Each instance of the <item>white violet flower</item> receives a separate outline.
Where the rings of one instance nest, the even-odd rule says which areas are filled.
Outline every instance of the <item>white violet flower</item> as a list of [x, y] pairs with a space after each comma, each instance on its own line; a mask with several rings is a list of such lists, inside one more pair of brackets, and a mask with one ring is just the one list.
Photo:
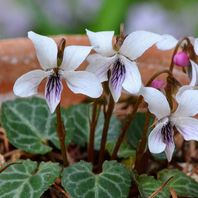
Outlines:
[[121, 95], [122, 88], [127, 92], [134, 94], [138, 93], [142, 85], [140, 73], [137, 66], [135, 60], [139, 57], [148, 49], [153, 45], [163, 39], [160, 35], [154, 33], [143, 31], [137, 31], [130, 34], [125, 38], [119, 49], [114, 49], [113, 41], [114, 31], [92, 32], [86, 29], [89, 40], [91, 44], [96, 52], [96, 54], [90, 55], [87, 60], [88, 60], [89, 64], [86, 70], [92, 72], [103, 82], [108, 80], [108, 73], [110, 70], [109, 82], [109, 86], [110, 90], [115, 102], [117, 102]]
[[[164, 151], [167, 157], [168, 161], [171, 161], [175, 146], [174, 141], [174, 126], [181, 134], [185, 140], [194, 140], [198, 141], [198, 120], [192, 117], [198, 113], [198, 91], [194, 90], [187, 90], [183, 91], [181, 87], [176, 96], [176, 100], [178, 104], [177, 109], [172, 113], [168, 102], [164, 94], [156, 89], [150, 87], [142, 88], [141, 94], [143, 95], [144, 99], [148, 104], [149, 111], [157, 117], [158, 121], [156, 125], [149, 135], [148, 140], [148, 146], [151, 153], [160, 153]], [[177, 95], [181, 95], [178, 98]]]
[[54, 40], [51, 38], [37, 34], [32, 31], [28, 32], [28, 36], [32, 41], [36, 50], [36, 54], [39, 62], [43, 70], [39, 69], [31, 71], [23, 75], [18, 79], [16, 81], [13, 88], [15, 95], [22, 97], [26, 97], [31, 96], [37, 94], [38, 86], [44, 78], [47, 78], [47, 82], [45, 88], [45, 97], [51, 112], [54, 112], [61, 99], [61, 95], [63, 87], [62, 83], [62, 79], [64, 79], [68, 87], [75, 93], [80, 93], [95, 98], [99, 97], [102, 93], [102, 86], [100, 82], [96, 76], [92, 73], [87, 71], [74, 71], [86, 58], [92, 49], [92, 47], [86, 46], [71, 46], [65, 47], [62, 62], [59, 67], [57, 61], [58, 48]]

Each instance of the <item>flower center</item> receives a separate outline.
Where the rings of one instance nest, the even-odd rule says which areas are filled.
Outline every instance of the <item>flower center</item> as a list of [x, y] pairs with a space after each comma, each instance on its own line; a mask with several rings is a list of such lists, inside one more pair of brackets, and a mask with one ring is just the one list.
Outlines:
[[115, 89], [122, 84], [125, 78], [126, 70], [124, 64], [119, 60], [121, 59], [117, 59], [114, 64], [112, 68], [111, 74], [111, 78], [110, 80], [112, 85]]
[[168, 120], [166, 124], [162, 127], [161, 132], [163, 138], [163, 142], [166, 144], [169, 144], [167, 143], [173, 142], [173, 128], [169, 120]]

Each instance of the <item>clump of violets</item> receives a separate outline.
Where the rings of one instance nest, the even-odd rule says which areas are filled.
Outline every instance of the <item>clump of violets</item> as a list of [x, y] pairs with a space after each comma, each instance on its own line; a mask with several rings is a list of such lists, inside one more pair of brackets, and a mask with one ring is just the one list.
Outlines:
[[58, 56], [58, 47], [54, 40], [51, 38], [37, 34], [33, 32], [28, 32], [28, 36], [32, 41], [36, 50], [36, 54], [39, 62], [42, 69], [38, 69], [27, 73], [21, 76], [15, 83], [13, 88], [15, 95], [22, 97], [28, 97], [37, 94], [37, 90], [39, 85], [44, 78], [47, 78], [47, 82], [45, 88], [45, 97], [48, 104], [51, 112], [53, 113], [60, 102], [62, 90], [63, 90], [62, 79], [64, 79], [68, 87], [75, 93], [81, 93], [93, 98], [97, 98], [101, 95], [103, 90], [99, 80], [94, 74], [87, 71], [75, 71], [86, 58], [89, 54], [93, 47], [87, 46], [68, 46], [63, 49], [61, 60]]
[[[165, 151], [168, 161], [172, 159], [173, 152], [175, 147], [174, 140], [174, 126], [182, 134], [185, 140], [198, 140], [198, 133], [195, 132], [198, 128], [198, 121], [192, 117], [198, 113], [198, 91], [193, 87], [197, 85], [198, 68], [194, 61], [189, 59], [188, 55], [184, 51], [176, 53], [173, 58], [174, 64], [181, 66], [187, 66], [190, 64], [192, 68], [192, 75], [190, 84], [182, 87], [175, 96], [178, 106], [176, 110], [172, 111], [168, 101], [165, 96], [161, 91], [165, 86], [165, 81], [154, 79], [151, 83], [150, 87], [144, 87], [141, 80], [141, 75], [137, 66], [136, 59], [142, 55], [147, 50], [155, 44], [159, 49], [164, 50], [170, 49], [176, 45], [177, 40], [173, 37], [169, 35], [160, 35], [144, 31], [137, 31], [125, 36], [122, 33], [114, 40], [114, 31], [92, 32], [86, 29], [89, 40], [92, 46], [64, 46], [61, 52], [53, 39], [32, 32], [28, 32], [28, 36], [32, 41], [36, 50], [36, 55], [43, 70], [35, 70], [21, 76], [15, 83], [14, 88], [14, 92], [17, 96], [26, 97], [31, 96], [37, 93], [37, 88], [43, 79], [47, 77], [47, 82], [45, 88], [45, 97], [51, 112], [54, 112], [61, 99], [61, 93], [63, 89], [62, 79], [64, 79], [69, 88], [75, 93], [81, 93], [94, 98], [100, 97], [103, 91], [101, 82], [108, 81], [110, 91], [115, 102], [119, 100], [122, 90], [134, 95], [142, 96], [147, 104], [149, 111], [155, 115], [158, 120], [156, 125], [149, 135], [148, 142], [149, 150], [153, 153], [160, 153]], [[75, 71], [78, 67], [87, 57], [88, 63], [86, 71]], [[89, 55], [93, 48], [96, 53]], [[190, 102], [191, 98], [194, 98], [193, 102]]]
[[[193, 184], [192, 179], [186, 179], [182, 172], [181, 186], [178, 182], [179, 172], [174, 171], [168, 174], [169, 169], [165, 169], [166, 179], [160, 169], [160, 177], [156, 179], [150, 177], [154, 173], [153, 168], [149, 163], [155, 162], [155, 171], [162, 167], [155, 157], [148, 154], [148, 151], [155, 154], [164, 152], [169, 163], [172, 159], [177, 143], [175, 137], [176, 133], [180, 134], [185, 141], [193, 140], [198, 141], [198, 119], [195, 117], [198, 113], [198, 39], [193, 40], [187, 37], [179, 41], [170, 35], [161, 35], [145, 31], [135, 31], [125, 36], [122, 29], [119, 36], [114, 36], [114, 31], [93, 32], [85, 30], [91, 46], [66, 45], [66, 39], [60, 40], [58, 44], [51, 38], [37, 34], [32, 31], [28, 32], [28, 38], [32, 41], [41, 68], [28, 72], [17, 79], [13, 88], [15, 95], [22, 97], [28, 97], [37, 94], [39, 84], [46, 78], [45, 93], [45, 99], [50, 110], [46, 109], [41, 99], [34, 98], [26, 101], [31, 108], [26, 108], [20, 117], [21, 104], [27, 100], [17, 100], [16, 106], [14, 101], [4, 106], [2, 125], [8, 133], [8, 137], [14, 137], [13, 145], [18, 149], [32, 153], [31, 159], [45, 160], [40, 165], [30, 160], [27, 164], [22, 160], [19, 164], [11, 163], [0, 169], [0, 178], [3, 170], [9, 168], [7, 173], [2, 177], [9, 175], [8, 172], [14, 172], [18, 175], [27, 175], [20, 180], [19, 187], [29, 184], [36, 193], [35, 197], [40, 196], [49, 187], [46, 196], [53, 195], [53, 187], [57, 189], [56, 193], [64, 196], [77, 197], [88, 197], [101, 195], [105, 197], [137, 197], [142, 196], [153, 197], [164, 191], [164, 196], [172, 195], [177, 193], [173, 187], [177, 185], [177, 189], [181, 190], [183, 179]], [[159, 67], [154, 68], [155, 73], [147, 76], [148, 81], [144, 84], [145, 80], [141, 75], [138, 66], [138, 59], [153, 46], [155, 50], [168, 50], [173, 49], [169, 67], [159, 71]], [[93, 99], [85, 100], [82, 104], [73, 106], [68, 109], [62, 109], [60, 104], [64, 81], [72, 92], [86, 95]], [[190, 83], [183, 85], [173, 73], [181, 69], [189, 78]], [[43, 191], [39, 192], [38, 184], [28, 183], [34, 175], [42, 179], [41, 186]], [[136, 171], [131, 178], [131, 171], [121, 164], [126, 160], [130, 162], [130, 168]], [[0, 191], [5, 198], [9, 191], [14, 192], [12, 188], [16, 189], [16, 185], [11, 184], [6, 192]], [[186, 146], [183, 151], [175, 154], [183, 160], [186, 156]], [[87, 68], [82, 71], [77, 68], [86, 60]], [[115, 109], [122, 109], [125, 113], [121, 119]], [[42, 104], [42, 115], [48, 115], [43, 118], [36, 115], [40, 110]], [[122, 91], [129, 95], [124, 97], [119, 101]], [[26, 193], [25, 188], [21, 189], [19, 196]], [[156, 188], [154, 192], [150, 194], [150, 186]], [[175, 180], [171, 184], [171, 189], [169, 185], [169, 180]], [[13, 164], [18, 168], [10, 168]], [[49, 152], [51, 152], [43, 157], [40, 156]], [[116, 112], [118, 117], [112, 116]], [[14, 106], [9, 110], [9, 105]], [[10, 114], [7, 118], [6, 111]], [[149, 56], [149, 62], [153, 60]], [[47, 178], [51, 178], [48, 184]], [[3, 184], [7, 185], [3, 178]], [[149, 186], [144, 189], [145, 184]], [[131, 140], [126, 138], [136, 138]], [[34, 156], [39, 153], [39, 157]]]

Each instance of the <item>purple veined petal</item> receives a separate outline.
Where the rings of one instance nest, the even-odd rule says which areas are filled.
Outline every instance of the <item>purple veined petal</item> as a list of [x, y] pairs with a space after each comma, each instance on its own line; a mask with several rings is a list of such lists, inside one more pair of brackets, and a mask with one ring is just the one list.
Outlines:
[[123, 63], [118, 57], [117, 61], [116, 59], [112, 66], [109, 82], [109, 87], [114, 100], [116, 102], [118, 101], [121, 95], [122, 87], [122, 85], [125, 79], [126, 73], [126, 69]]
[[198, 141], [198, 120], [194, 118], [190, 117], [172, 117], [171, 119], [178, 131], [181, 133], [185, 140], [194, 140]]
[[173, 140], [167, 144], [165, 150], [165, 152], [168, 162], [170, 162], [172, 158], [175, 147], [174, 140]]
[[173, 142], [173, 128], [169, 119], [170, 118], [164, 118], [163, 117], [162, 122], [164, 122], [164, 124], [161, 130], [161, 133], [163, 138], [163, 142], [168, 145], [170, 142]]
[[123, 87], [128, 93], [133, 94], [139, 94], [140, 89], [142, 86], [142, 82], [140, 73], [136, 63], [137, 62], [131, 61], [125, 57], [121, 55], [120, 54], [120, 59], [124, 65], [126, 70], [126, 73], [124, 81], [122, 85]]
[[163, 140], [163, 137], [161, 133], [161, 130], [164, 124], [165, 123], [159, 122], [158, 122], [154, 129], [153, 129], [149, 135], [148, 140], [148, 147], [151, 153], [160, 153], [164, 151], [166, 147], [166, 145]]
[[62, 90], [63, 90], [63, 87], [60, 76], [61, 75], [53, 74], [49, 76], [45, 87], [45, 96], [46, 100], [52, 114], [54, 112], [58, 104], [60, 103]]
[[86, 69], [86, 71], [94, 73], [99, 79], [102, 83], [103, 82], [108, 80], [108, 76], [107, 74], [110, 67], [115, 60], [116, 56], [117, 57], [116, 55], [112, 57], [106, 57], [99, 54], [93, 54], [89, 56], [88, 56], [87, 60], [89, 64], [88, 65]]

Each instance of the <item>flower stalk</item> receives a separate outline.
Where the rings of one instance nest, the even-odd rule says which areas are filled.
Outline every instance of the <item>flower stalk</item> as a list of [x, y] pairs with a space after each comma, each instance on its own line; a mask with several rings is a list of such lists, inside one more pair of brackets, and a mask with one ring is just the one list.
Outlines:
[[130, 124], [134, 118], [137, 111], [143, 99], [143, 97], [141, 96], [139, 96], [135, 105], [132, 112], [128, 117], [128, 118], [125, 123], [119, 136], [116, 143], [112, 153], [111, 160], [115, 160], [117, 156], [117, 154], [122, 142], [123, 142], [124, 138], [128, 128], [129, 128]]
[[94, 145], [95, 135], [95, 131], [99, 115], [100, 111], [99, 110], [97, 110], [101, 108], [97, 106], [100, 106], [98, 105], [98, 101], [97, 100], [93, 103], [92, 116], [92, 120], [90, 122], [90, 133], [89, 137], [88, 152], [88, 161], [90, 162], [94, 162]]
[[136, 170], [139, 174], [145, 171], [141, 170], [144, 169], [144, 163], [142, 163], [142, 161], [144, 154], [146, 150], [147, 139], [147, 135], [149, 127], [151, 115], [152, 114], [148, 111], [147, 111], [145, 119], [145, 121], [142, 137], [139, 143], [138, 148], [136, 152], [135, 171]]
[[170, 65], [169, 70], [171, 74], [171, 75], [167, 76], [167, 85], [165, 91], [166, 89], [166, 96], [169, 103], [171, 110], [173, 107], [173, 102], [172, 93], [173, 89], [172, 84], [172, 80], [171, 80], [173, 75], [172, 75], [174, 67], [175, 64], [174, 59], [174, 58], [178, 51], [181, 46], [181, 44], [185, 41], [187, 42], [187, 46], [191, 47], [191, 44], [189, 38], [185, 37], [179, 41], [176, 46], [173, 52]]
[[61, 115], [60, 104], [61, 103], [59, 103], [56, 108], [57, 125], [57, 135], [59, 139], [61, 149], [61, 153], [63, 158], [63, 164], [65, 167], [69, 164], [68, 163], [66, 152], [66, 146], [65, 141], [66, 133], [62, 119]]
[[[59, 103], [56, 108], [57, 127], [57, 135], [59, 139], [61, 150], [61, 152], [63, 160], [63, 165], [66, 167], [68, 164], [67, 156], [66, 151], [66, 146], [65, 141], [66, 133], [64, 125], [62, 119], [61, 115], [60, 102]], [[61, 40], [58, 46], [57, 61], [57, 63], [58, 67], [61, 65], [63, 59], [63, 55], [65, 47], [66, 42], [65, 39], [61, 39]], [[58, 75], [58, 68], [56, 68], [55, 67], [55, 71]]]
[[101, 171], [102, 167], [102, 165], [104, 158], [106, 142], [107, 138], [108, 132], [110, 121], [113, 111], [115, 103], [113, 98], [111, 94], [110, 95], [108, 106], [108, 108], [105, 112], [104, 110], [104, 117], [105, 119], [103, 129], [101, 143], [99, 155], [98, 170]]

